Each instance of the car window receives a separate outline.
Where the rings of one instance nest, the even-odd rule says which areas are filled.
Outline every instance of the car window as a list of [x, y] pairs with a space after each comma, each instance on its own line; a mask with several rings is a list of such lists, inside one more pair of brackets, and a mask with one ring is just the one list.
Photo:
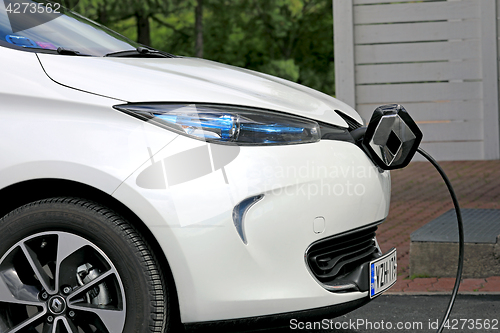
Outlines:
[[[74, 50], [84, 55], [101, 56], [114, 52], [137, 49], [141, 45], [115, 32], [72, 11], [63, 8], [54, 3], [50, 7], [46, 2], [27, 0], [20, 1], [6, 0], [0, 2], [0, 45], [28, 51], [55, 51], [59, 48]], [[35, 7], [38, 12], [30, 13]], [[55, 13], [56, 8], [59, 14]]]

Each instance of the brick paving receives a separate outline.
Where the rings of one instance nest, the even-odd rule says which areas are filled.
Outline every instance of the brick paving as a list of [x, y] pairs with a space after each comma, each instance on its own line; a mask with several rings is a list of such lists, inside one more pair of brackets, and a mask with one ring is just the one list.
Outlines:
[[[455, 278], [441, 278], [409, 277], [409, 258], [410, 234], [421, 227], [454, 207], [453, 206], [448, 191], [439, 174], [429, 162], [412, 162], [407, 168], [391, 171], [392, 181], [391, 205], [388, 219], [378, 228], [377, 237], [382, 250], [386, 253], [391, 247], [396, 247], [398, 251], [398, 282], [388, 292], [404, 293], [417, 292], [450, 292], [455, 282]], [[500, 209], [500, 160], [493, 161], [450, 161], [440, 162], [455, 189], [461, 208], [494, 209]], [[464, 279], [461, 284], [460, 292], [500, 292], [500, 276], [481, 279]]]

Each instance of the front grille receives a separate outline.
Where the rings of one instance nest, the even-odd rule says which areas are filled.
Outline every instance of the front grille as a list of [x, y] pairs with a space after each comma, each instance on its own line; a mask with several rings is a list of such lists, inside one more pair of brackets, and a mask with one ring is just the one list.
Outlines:
[[333, 290], [338, 286], [351, 286], [343, 289], [353, 289], [361, 291], [365, 291], [369, 289], [368, 276], [368, 266], [370, 261], [376, 259], [382, 255], [376, 244], [375, 238], [377, 225], [366, 228], [345, 233], [341, 235], [328, 238], [315, 243], [311, 246], [306, 253], [306, 260], [312, 273], [320, 283]]

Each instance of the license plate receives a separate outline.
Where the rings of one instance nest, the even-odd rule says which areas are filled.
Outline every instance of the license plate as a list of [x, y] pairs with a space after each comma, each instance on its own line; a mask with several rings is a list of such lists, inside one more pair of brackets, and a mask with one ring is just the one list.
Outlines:
[[375, 260], [370, 262], [370, 270], [369, 274], [370, 282], [370, 298], [375, 297], [382, 293], [394, 285], [397, 279], [397, 259], [396, 250], [394, 247], [392, 250], [383, 256]]

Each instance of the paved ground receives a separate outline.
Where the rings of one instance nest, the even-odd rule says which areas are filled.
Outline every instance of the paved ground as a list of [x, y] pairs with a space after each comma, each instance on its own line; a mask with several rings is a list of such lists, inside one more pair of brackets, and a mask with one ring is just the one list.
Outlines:
[[[454, 278], [417, 278], [409, 276], [409, 259], [410, 237], [411, 233], [454, 207], [444, 182], [431, 164], [427, 162], [414, 162], [404, 169], [392, 171], [392, 194], [390, 211], [387, 221], [380, 226], [376, 236], [384, 253], [394, 246], [398, 251], [398, 282], [391, 288], [390, 293], [401, 293], [438, 292], [451, 291], [454, 284]], [[500, 160], [494, 161], [457, 161], [440, 163], [448, 176], [455, 190], [462, 208], [500, 209]], [[464, 279], [460, 290], [464, 292], [476, 292], [481, 293], [500, 292], [500, 276], [481, 279]]]
[[[307, 333], [354, 333], [383, 332], [436, 332], [449, 302], [449, 295], [414, 296], [408, 295], [382, 295], [366, 305], [343, 316], [332, 319], [324, 319], [314, 322], [306, 322], [291, 321], [289, 327], [285, 328], [266, 330], [262, 332], [268, 333], [288, 333], [296, 331]], [[445, 325], [445, 332], [465, 332], [469, 333], [490, 332], [500, 332], [500, 295], [459, 295], [456, 301], [451, 314], [448, 329]]]

